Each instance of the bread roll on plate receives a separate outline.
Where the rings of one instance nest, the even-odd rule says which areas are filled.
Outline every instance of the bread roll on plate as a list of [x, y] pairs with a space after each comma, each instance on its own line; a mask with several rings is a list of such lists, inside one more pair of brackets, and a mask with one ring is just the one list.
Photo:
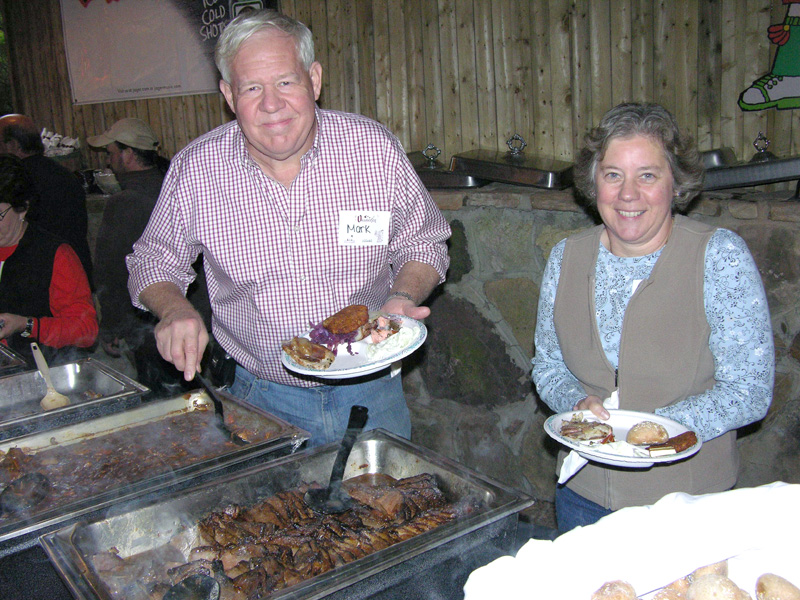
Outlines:
[[629, 444], [638, 445], [646, 445], [664, 443], [669, 439], [669, 435], [666, 429], [660, 424], [650, 421], [643, 421], [634, 425], [627, 433], [626, 440]]
[[634, 589], [629, 583], [619, 580], [604, 583], [597, 591], [592, 594], [591, 600], [636, 600], [636, 594]]
[[770, 573], [765, 573], [758, 578], [756, 585], [756, 596], [757, 600], [800, 600], [800, 589], [787, 580], [780, 576]]
[[729, 573], [728, 570], [728, 564], [727, 560], [697, 568], [688, 577], [689, 582], [691, 582], [706, 575], [722, 575], [727, 577]]
[[749, 595], [739, 589], [737, 585], [726, 576], [717, 574], [708, 574], [695, 579], [688, 588], [686, 596], [687, 600], [743, 600], [749, 598]]
[[685, 596], [681, 593], [673, 589], [664, 587], [660, 590], [653, 596], [652, 600], [685, 600]]

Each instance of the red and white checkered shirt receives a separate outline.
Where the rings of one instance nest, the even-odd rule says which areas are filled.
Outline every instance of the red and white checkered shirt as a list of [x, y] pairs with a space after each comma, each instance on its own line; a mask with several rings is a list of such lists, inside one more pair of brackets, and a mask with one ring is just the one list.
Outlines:
[[[150, 285], [167, 280], [185, 291], [196, 275], [190, 266], [202, 251], [213, 317], [213, 336], [239, 364], [259, 378], [308, 388], [320, 382], [297, 377], [280, 365], [281, 341], [302, 333], [326, 317], [350, 304], [365, 304], [373, 311], [384, 303], [397, 272], [408, 261], [419, 261], [435, 268], [443, 282], [449, 261], [445, 242], [450, 234], [449, 226], [418, 177], [396, 137], [382, 125], [363, 116], [316, 109], [317, 129], [314, 145], [301, 159], [301, 170], [289, 189], [266, 176], [248, 154], [243, 134], [236, 120], [221, 126], [195, 140], [174, 157], [149, 223], [127, 259], [131, 297], [137, 307], [139, 294]], [[391, 212], [387, 245], [340, 245], [338, 222], [342, 211]]]

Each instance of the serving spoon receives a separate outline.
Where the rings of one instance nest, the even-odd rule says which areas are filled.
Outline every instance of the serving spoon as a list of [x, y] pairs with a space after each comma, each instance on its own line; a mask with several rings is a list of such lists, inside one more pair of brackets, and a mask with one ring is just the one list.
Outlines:
[[212, 383], [197, 371], [194, 376], [208, 393], [212, 400], [214, 406], [214, 410], [219, 419], [217, 427], [237, 445], [246, 445], [250, 443], [241, 436], [229, 429], [225, 423], [224, 417], [223, 404]]
[[357, 436], [365, 425], [368, 417], [368, 410], [365, 406], [354, 405], [351, 410], [346, 431], [340, 444], [332, 469], [328, 486], [324, 488], [309, 489], [304, 496], [304, 501], [315, 513], [330, 514], [345, 512], [352, 504], [352, 500], [342, 487], [342, 479], [347, 461]]
[[39, 403], [44, 411], [65, 407], [71, 403], [70, 399], [56, 390], [51, 379], [49, 367], [37, 343], [33, 342], [30, 345], [36, 364], [46, 383], [47, 390], [45, 395]]

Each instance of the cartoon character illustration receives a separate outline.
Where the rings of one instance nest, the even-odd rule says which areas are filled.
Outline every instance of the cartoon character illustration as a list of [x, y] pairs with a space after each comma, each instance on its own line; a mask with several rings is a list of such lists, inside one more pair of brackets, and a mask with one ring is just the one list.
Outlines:
[[783, 4], [787, 6], [787, 12], [783, 23], [770, 26], [767, 31], [770, 41], [778, 46], [771, 71], [754, 81], [751, 86], [741, 93], [738, 102], [741, 109], [747, 111], [754, 111], [772, 108], [783, 109], [800, 108], [800, 0], [783, 0]]

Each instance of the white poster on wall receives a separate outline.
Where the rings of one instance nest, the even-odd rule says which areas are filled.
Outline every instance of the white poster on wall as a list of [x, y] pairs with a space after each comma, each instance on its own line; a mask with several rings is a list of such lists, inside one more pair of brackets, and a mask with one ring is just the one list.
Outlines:
[[66, 52], [73, 104], [82, 104], [213, 92], [218, 90], [219, 76], [213, 61], [213, 52], [217, 39], [227, 23], [243, 9], [273, 6], [277, 3], [261, 0], [60, 0]]

